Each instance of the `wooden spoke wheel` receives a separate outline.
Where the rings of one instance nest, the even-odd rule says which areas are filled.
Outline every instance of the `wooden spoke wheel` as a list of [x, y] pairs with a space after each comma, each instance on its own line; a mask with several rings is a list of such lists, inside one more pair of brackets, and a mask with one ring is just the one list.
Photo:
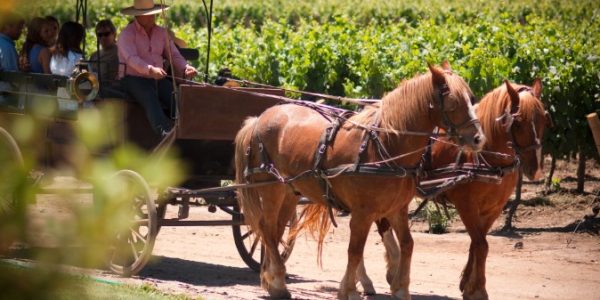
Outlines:
[[109, 258], [109, 266], [112, 271], [122, 276], [130, 276], [135, 274], [143, 268], [151, 256], [158, 230], [158, 219], [156, 207], [149, 188], [142, 176], [135, 172], [130, 170], [121, 170], [116, 173], [117, 180], [126, 184], [125, 188], [126, 198], [129, 202], [130, 223], [127, 229], [116, 234]]
[[[233, 225], [232, 227], [235, 244], [239, 254], [248, 267], [257, 272], [260, 272], [262, 262], [264, 257], [265, 251], [259, 237], [246, 225]], [[297, 214], [294, 214], [286, 226], [285, 231], [279, 243], [279, 251], [284, 262], [289, 258], [293, 249], [295, 242], [295, 238], [290, 238], [290, 232], [297, 224], [298, 219]], [[232, 216], [234, 223], [243, 220], [243, 216], [240, 211], [239, 207], [235, 206]]]
[[[14, 191], [15, 183], [15, 172], [24, 166], [22, 155], [20, 150], [14, 138], [4, 129], [0, 127], [0, 177], [3, 180], [0, 180], [0, 228], [3, 227], [2, 223], [13, 218], [10, 217], [13, 214], [17, 199], [15, 199]], [[8, 250], [15, 238], [12, 233], [0, 231], [0, 254], [1, 254]]]

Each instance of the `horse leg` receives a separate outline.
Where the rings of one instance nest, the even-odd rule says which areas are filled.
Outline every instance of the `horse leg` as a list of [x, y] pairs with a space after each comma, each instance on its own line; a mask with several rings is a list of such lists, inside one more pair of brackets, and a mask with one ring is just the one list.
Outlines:
[[468, 300], [487, 300], [488, 296], [485, 287], [486, 280], [485, 275], [485, 264], [488, 252], [488, 244], [486, 238], [486, 232], [485, 227], [479, 215], [477, 207], [470, 205], [461, 206], [458, 202], [457, 209], [468, 233], [471, 239], [468, 262], [464, 269], [460, 285], [461, 290], [463, 293], [463, 299]]
[[348, 260], [345, 274], [340, 284], [340, 287], [338, 293], [338, 299], [348, 300], [357, 300], [361, 298], [356, 289], [356, 276], [358, 267], [363, 257], [364, 248], [367, 238], [372, 220], [369, 220], [357, 212], [353, 212], [350, 222], [350, 240], [348, 248]]
[[285, 186], [281, 185], [276, 185], [271, 187], [262, 188], [260, 194], [262, 199], [263, 213], [259, 225], [265, 251], [265, 255], [261, 269], [261, 284], [268, 292], [270, 297], [278, 299], [288, 299], [292, 296], [287, 289], [285, 282], [286, 268], [278, 250], [278, 245], [281, 237], [280, 233], [279, 219], [281, 208], [285, 198]]
[[381, 232], [380, 230], [380, 234], [382, 237], [382, 241], [385, 248], [385, 252], [386, 268], [387, 268], [386, 275], [386, 281], [391, 285], [392, 281], [398, 270], [400, 266], [400, 249], [398, 244], [394, 236], [392, 229], [386, 219], [381, 219], [386, 221], [387, 227], [385, 231]]
[[376, 293], [372, 280], [369, 278], [366, 272], [366, 269], [364, 265], [364, 258], [362, 258], [357, 269], [357, 274], [356, 272], [357, 279], [361, 284], [363, 288], [365, 296], [366, 295], [375, 295]]
[[392, 280], [391, 287], [391, 291], [392, 295], [395, 299], [410, 300], [411, 296], [409, 291], [411, 262], [414, 243], [412, 236], [410, 232], [408, 216], [408, 204], [403, 208], [402, 208], [395, 218], [390, 218], [392, 227], [396, 233], [400, 247], [400, 258], [397, 271]]
[[[400, 248], [395, 238], [389, 222], [385, 217], [375, 222], [376, 223], [378, 231], [382, 238], [383, 244], [385, 248], [386, 272], [386, 281], [391, 285], [393, 278], [397, 272], [400, 262]], [[367, 295], [376, 295], [371, 279], [367, 275], [364, 265], [364, 258], [360, 264], [357, 272], [357, 276]]]

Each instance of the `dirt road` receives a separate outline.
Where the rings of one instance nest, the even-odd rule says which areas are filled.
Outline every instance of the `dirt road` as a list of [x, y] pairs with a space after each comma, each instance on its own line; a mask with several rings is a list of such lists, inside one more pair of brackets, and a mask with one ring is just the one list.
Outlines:
[[[489, 236], [490, 253], [487, 263], [487, 288], [491, 299], [600, 299], [600, 238], [589, 234], [545, 232], [549, 227], [527, 229], [514, 236]], [[236, 251], [230, 227], [190, 228], [164, 227], [158, 237], [152, 262], [135, 278], [123, 279], [104, 272], [98, 275], [120, 281], [138, 284], [147, 283], [169, 292], [186, 294], [192, 297], [200, 296], [206, 299], [263, 299], [268, 294], [260, 288], [258, 274], [246, 267]], [[460, 228], [460, 222], [455, 222], [452, 233], [441, 235], [413, 232], [415, 242], [411, 278], [411, 292], [414, 299], [461, 299], [458, 284], [462, 269], [467, 259], [469, 238]], [[300, 237], [287, 264], [289, 290], [295, 299], [334, 299], [346, 264], [346, 242], [348, 238], [348, 217], [338, 218], [339, 226], [327, 237], [323, 257], [323, 268], [319, 268], [316, 263], [316, 243], [309, 237]], [[385, 278], [385, 265], [383, 257], [383, 247], [376, 232], [371, 232], [365, 251], [366, 268], [374, 282], [378, 294], [366, 299], [388, 299], [390, 294]], [[206, 208], [194, 208], [191, 215], [208, 218]], [[522, 242], [522, 249], [515, 248], [516, 242]]]

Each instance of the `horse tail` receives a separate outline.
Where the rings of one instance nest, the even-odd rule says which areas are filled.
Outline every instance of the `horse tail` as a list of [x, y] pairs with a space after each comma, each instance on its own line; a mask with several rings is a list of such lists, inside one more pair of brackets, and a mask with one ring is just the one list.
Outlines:
[[324, 239], [331, 226], [331, 221], [329, 217], [329, 212], [326, 206], [320, 204], [310, 203], [312, 204], [305, 205], [300, 215], [298, 224], [290, 233], [291, 238], [295, 238], [299, 232], [306, 229], [317, 241], [318, 245], [318, 249], [317, 262], [320, 267], [322, 266], [322, 254]]
[[[258, 119], [257, 117], [249, 117], [244, 123], [242, 127], [235, 137], [235, 158], [236, 180], [236, 184], [244, 184], [248, 182], [244, 173], [248, 165], [248, 160], [251, 158], [247, 156], [247, 150], [251, 145], [252, 133]], [[238, 190], [237, 197], [238, 203], [243, 213], [246, 224], [250, 226], [255, 233], [260, 236], [259, 224], [258, 223], [262, 215], [260, 197], [255, 188], [242, 188]]]

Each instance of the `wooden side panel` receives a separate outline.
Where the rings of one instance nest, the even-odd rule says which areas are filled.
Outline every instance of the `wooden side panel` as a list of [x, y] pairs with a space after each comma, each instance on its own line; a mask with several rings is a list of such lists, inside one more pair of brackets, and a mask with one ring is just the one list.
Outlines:
[[590, 127], [594, 138], [598, 153], [600, 154], [600, 120], [597, 114], [598, 113], [592, 113], [587, 115], [587, 117], [588, 123]]
[[233, 141], [243, 122], [248, 116], [257, 116], [270, 107], [282, 102], [282, 100], [275, 97], [270, 97], [258, 94], [259, 93], [280, 96], [284, 96], [284, 92], [277, 89], [247, 88], [229, 88], [205, 85], [180, 85], [179, 116], [177, 138], [181, 139], [224, 140]]

